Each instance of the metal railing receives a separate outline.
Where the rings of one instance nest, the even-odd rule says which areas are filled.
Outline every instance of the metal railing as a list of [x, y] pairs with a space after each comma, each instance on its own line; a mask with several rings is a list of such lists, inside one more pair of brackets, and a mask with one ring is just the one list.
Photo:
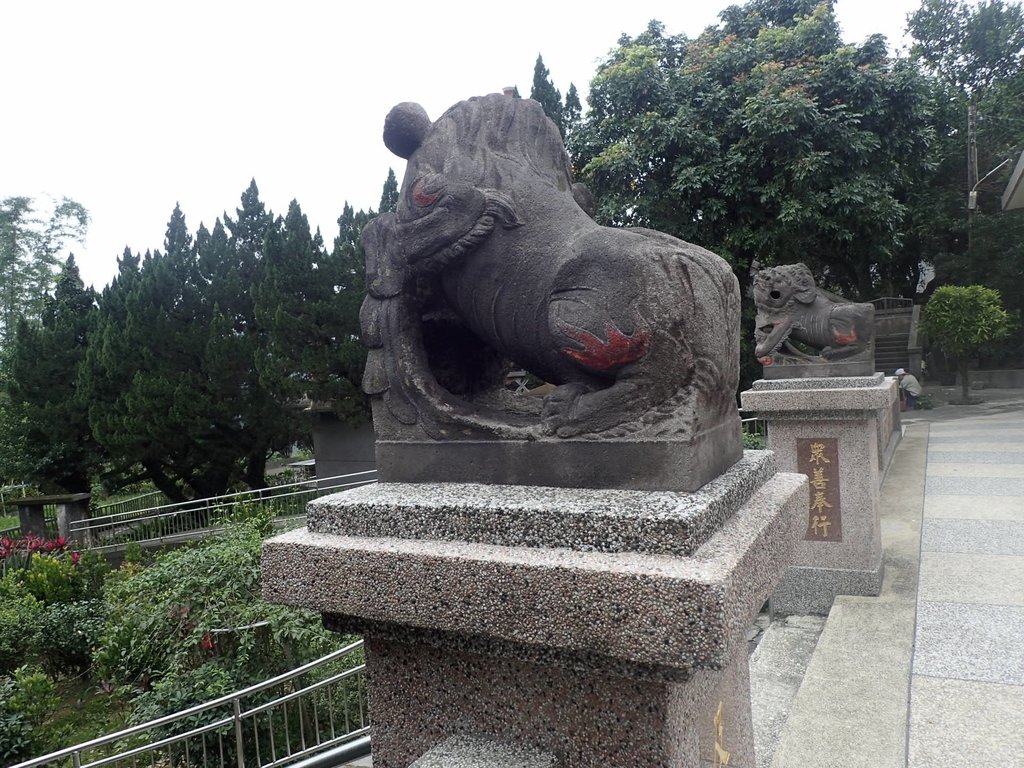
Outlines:
[[21, 763], [11, 768], [98, 768], [102, 766], [166, 768], [276, 768], [345, 744], [362, 739], [370, 732], [366, 701], [366, 677], [362, 654], [362, 639], [333, 653], [291, 671], [218, 699]]
[[153, 491], [129, 498], [94, 506], [91, 511], [94, 516], [133, 512], [138, 512], [145, 509], [149, 509], [158, 504], [169, 503], [167, 496], [160, 491]]
[[914, 306], [913, 300], [899, 297], [881, 297], [871, 301], [877, 311], [907, 310]]
[[[57, 512], [56, 505], [44, 505], [44, 530], [46, 537], [55, 538], [58, 534]], [[15, 539], [20, 538], [24, 535], [20, 524], [4, 529], [0, 529], [0, 538], [6, 538]], [[8, 509], [15, 506], [14, 502], [8, 502]]]
[[70, 523], [71, 537], [93, 549], [119, 547], [131, 542], [145, 543], [154, 541], [171, 544], [220, 530], [224, 522], [242, 506], [251, 505], [270, 510], [277, 519], [302, 516], [308, 501], [327, 494], [376, 482], [376, 469], [327, 478], [315, 479], [187, 502], [161, 505], [142, 510], [116, 513]]

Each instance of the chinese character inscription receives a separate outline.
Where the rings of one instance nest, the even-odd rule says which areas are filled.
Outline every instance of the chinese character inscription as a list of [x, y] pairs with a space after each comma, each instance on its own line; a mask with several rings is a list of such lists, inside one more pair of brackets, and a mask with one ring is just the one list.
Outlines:
[[807, 531], [803, 539], [812, 541], [842, 542], [842, 527], [839, 486], [839, 462], [837, 438], [797, 438], [798, 471], [808, 476], [810, 489]]

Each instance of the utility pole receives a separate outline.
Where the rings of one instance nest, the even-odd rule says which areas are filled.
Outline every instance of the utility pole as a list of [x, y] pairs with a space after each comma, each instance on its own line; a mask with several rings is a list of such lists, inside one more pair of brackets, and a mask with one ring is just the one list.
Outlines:
[[969, 192], [968, 201], [968, 215], [970, 219], [976, 207], [976, 190], [978, 183], [977, 134], [977, 108], [972, 94], [970, 104], [968, 108], [968, 131], [967, 136], [968, 140], [967, 167], [967, 184]]

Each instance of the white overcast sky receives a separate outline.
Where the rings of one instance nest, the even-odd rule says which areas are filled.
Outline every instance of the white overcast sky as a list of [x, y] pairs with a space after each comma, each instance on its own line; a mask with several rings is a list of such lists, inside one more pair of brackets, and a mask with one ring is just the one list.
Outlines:
[[[516, 85], [528, 97], [537, 53], [541, 54], [562, 94], [573, 81], [583, 96], [598, 64], [623, 32], [636, 36], [655, 17], [671, 32], [697, 36], [730, 3], [725, 0], [644, 0], [572, 2], [525, 0], [510, 3], [305, 0], [177, 0], [173, 2], [93, 0], [9, 0], [0, 4], [0, 196], [71, 197], [88, 208], [93, 219], [86, 244], [73, 246], [86, 282], [102, 288], [116, 273], [116, 260], [126, 245], [137, 251], [161, 248], [166, 223], [176, 202], [180, 203], [191, 230], [235, 209], [251, 178], [256, 179], [264, 203], [281, 215], [294, 198], [330, 244], [345, 200], [357, 208], [376, 208], [389, 166], [401, 177], [405, 163], [385, 150], [380, 137], [385, 113], [399, 101], [419, 101], [433, 118], [458, 100]], [[918, 0], [837, 0], [836, 11], [846, 40], [855, 43], [878, 31], [899, 48], [907, 15], [920, 5]]]

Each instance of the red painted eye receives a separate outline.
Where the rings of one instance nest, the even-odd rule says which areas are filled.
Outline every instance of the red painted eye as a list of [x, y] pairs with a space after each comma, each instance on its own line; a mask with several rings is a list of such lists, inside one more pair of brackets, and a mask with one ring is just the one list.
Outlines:
[[424, 181], [421, 179], [415, 183], [412, 191], [413, 199], [417, 206], [422, 207], [427, 207], [435, 203], [441, 197], [441, 189], [435, 192], [429, 193], [424, 189]]

